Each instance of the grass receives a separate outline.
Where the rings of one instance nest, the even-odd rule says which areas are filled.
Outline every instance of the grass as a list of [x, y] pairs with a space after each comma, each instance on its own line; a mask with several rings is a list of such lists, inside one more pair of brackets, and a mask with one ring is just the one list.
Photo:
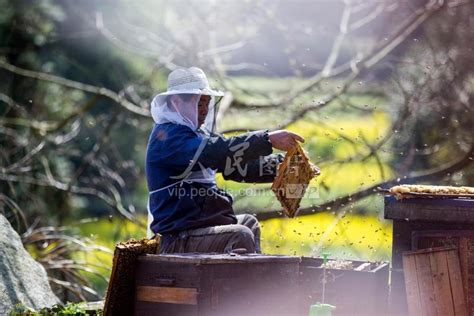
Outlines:
[[[106, 218], [92, 218], [86, 219], [74, 225], [75, 231], [91, 240], [95, 245], [108, 248], [112, 251], [107, 252], [96, 250], [77, 252], [74, 256], [74, 260], [78, 262], [85, 262], [94, 267], [102, 273], [102, 277], [83, 271], [82, 275], [89, 279], [92, 283], [95, 290], [103, 297], [108, 285], [104, 278], [108, 280], [111, 272], [113, 256], [113, 251], [117, 242], [125, 241], [133, 238], [137, 240], [144, 238], [146, 234], [145, 228], [128, 220], [118, 217], [108, 217]], [[146, 218], [143, 216], [139, 220], [145, 222]]]
[[63, 316], [72, 315], [80, 316], [93, 315], [102, 315], [102, 309], [93, 310], [87, 309], [85, 301], [80, 303], [68, 303], [64, 305], [58, 304], [51, 307], [47, 307], [37, 310], [28, 307], [23, 304], [19, 304], [15, 305], [14, 309], [8, 314], [11, 316], [42, 316], [59, 315]]

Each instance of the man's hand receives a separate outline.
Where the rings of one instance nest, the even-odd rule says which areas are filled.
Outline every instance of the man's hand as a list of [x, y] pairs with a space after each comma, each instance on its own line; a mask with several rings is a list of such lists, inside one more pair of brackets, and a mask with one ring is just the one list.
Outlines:
[[269, 139], [273, 147], [280, 150], [285, 151], [287, 151], [293, 148], [297, 145], [297, 141], [304, 142], [304, 138], [294, 133], [284, 130], [276, 130], [278, 131], [269, 132]]

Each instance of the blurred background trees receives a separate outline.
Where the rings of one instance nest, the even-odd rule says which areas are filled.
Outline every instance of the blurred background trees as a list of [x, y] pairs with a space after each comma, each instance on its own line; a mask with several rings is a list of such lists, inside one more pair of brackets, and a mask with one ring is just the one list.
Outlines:
[[110, 248], [121, 239], [145, 236], [147, 191], [143, 166], [148, 135], [153, 123], [148, 114], [149, 101], [158, 92], [166, 89], [166, 76], [172, 69], [194, 65], [203, 68], [212, 79], [212, 84], [229, 92], [221, 103], [219, 129], [228, 134], [262, 128], [287, 128], [306, 136], [305, 148], [314, 162], [322, 168], [322, 176], [312, 183], [318, 194], [303, 199], [301, 217], [283, 221], [278, 203], [266, 185], [238, 184], [219, 179], [220, 184], [235, 194], [235, 211], [254, 213], [262, 219], [264, 245], [267, 252], [317, 256], [323, 248], [338, 257], [389, 259], [391, 226], [381, 219], [383, 204], [375, 188], [400, 183], [418, 183], [474, 185], [473, 97], [474, 83], [474, 4], [470, 1], [279, 1], [104, 1], [26, 1], [0, 0], [0, 196], [0, 209], [23, 237], [25, 245], [47, 269], [52, 283], [62, 299], [91, 299], [102, 295], [110, 265]]

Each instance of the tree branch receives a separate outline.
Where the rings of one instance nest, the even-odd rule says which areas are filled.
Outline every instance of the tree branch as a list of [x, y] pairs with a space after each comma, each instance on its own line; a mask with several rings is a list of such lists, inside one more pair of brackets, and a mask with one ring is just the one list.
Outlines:
[[45, 73], [28, 70], [13, 65], [1, 59], [0, 60], [0, 67], [8, 71], [21, 76], [52, 83], [65, 87], [102, 96], [107, 98], [122, 106], [128, 110], [136, 114], [147, 117], [150, 115], [149, 110], [138, 106], [132, 103], [112, 90], [103, 87], [99, 87], [63, 78]]
[[[335, 200], [324, 203], [314, 207], [310, 207], [299, 209], [298, 216], [311, 215], [317, 212], [322, 212], [329, 208], [338, 210], [335, 212], [342, 212], [348, 203], [353, 203], [366, 197], [377, 193], [377, 187], [390, 187], [399, 183], [399, 179], [391, 179], [350, 194], [335, 199]], [[421, 182], [429, 180], [438, 179], [446, 176], [462, 169], [474, 162], [474, 144], [472, 144], [470, 150], [460, 159], [454, 162], [423, 172], [409, 174], [406, 176], [399, 176], [399, 178], [403, 178], [405, 182], [412, 183]], [[257, 213], [256, 216], [259, 220], [264, 220], [282, 217], [283, 211], [281, 210], [274, 210], [269, 212]]]

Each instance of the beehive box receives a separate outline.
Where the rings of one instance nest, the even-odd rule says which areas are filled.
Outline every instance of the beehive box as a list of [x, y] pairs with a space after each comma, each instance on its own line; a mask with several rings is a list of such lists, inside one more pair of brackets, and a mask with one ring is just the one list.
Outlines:
[[[333, 315], [385, 315], [387, 306], [388, 290], [389, 262], [384, 262], [350, 261], [350, 266], [341, 265], [341, 268], [333, 268], [339, 265], [328, 263], [331, 268], [326, 268], [326, 276], [325, 303], [336, 306], [336, 310], [333, 311]], [[299, 315], [307, 315], [311, 305], [322, 301], [323, 259], [319, 258], [315, 258], [303, 257], [300, 265], [299, 280]]]
[[392, 196], [386, 196], [384, 214], [386, 219], [393, 219], [392, 267], [391, 282], [390, 311], [395, 314], [408, 314], [402, 259], [402, 254], [407, 251], [443, 246], [456, 246], [459, 250], [464, 286], [471, 314], [474, 313], [474, 205], [474, 199], [458, 198], [445, 198], [441, 199], [429, 198], [414, 198], [398, 200]]
[[173, 255], [146, 255], [138, 258], [135, 275], [136, 281], [134, 310], [136, 315], [247, 315], [294, 315], [297, 307], [297, 289], [299, 257], [258, 255], [242, 255], [202, 254], [175, 254]]

